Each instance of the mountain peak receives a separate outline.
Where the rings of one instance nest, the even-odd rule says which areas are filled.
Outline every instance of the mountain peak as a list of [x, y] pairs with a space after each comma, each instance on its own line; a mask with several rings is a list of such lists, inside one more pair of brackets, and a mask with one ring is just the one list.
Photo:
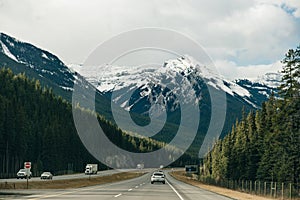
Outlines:
[[196, 59], [191, 56], [187, 55], [183, 55], [185, 56], [178, 57], [177, 59], [171, 59], [165, 62], [164, 67], [169, 67], [169, 68], [182, 74], [183, 75], [187, 75], [193, 72], [198, 74], [199, 75], [203, 78], [208, 79], [224, 79], [222, 76], [217, 73], [217, 71], [212, 68], [214, 66], [209, 66], [209, 67], [196, 60]]

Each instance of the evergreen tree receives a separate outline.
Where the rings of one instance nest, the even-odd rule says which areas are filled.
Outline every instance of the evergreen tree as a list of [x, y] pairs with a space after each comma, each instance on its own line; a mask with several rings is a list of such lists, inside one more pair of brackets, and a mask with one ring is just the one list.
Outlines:
[[282, 60], [283, 66], [282, 75], [283, 73], [282, 79], [282, 83], [279, 88], [280, 90], [280, 94], [285, 98], [292, 98], [294, 97], [299, 98], [300, 94], [300, 82], [299, 84], [300, 78], [299, 79], [300, 75], [299, 76], [300, 70], [300, 46], [298, 46], [295, 50], [293, 49], [289, 49], [289, 50], [286, 54], [284, 59]]
[[[300, 100], [299, 96], [300, 92], [299, 86], [300, 78], [299, 68], [300, 64], [300, 45], [295, 50], [290, 49], [283, 60], [282, 83], [278, 89], [282, 98], [276, 98], [274, 93], [271, 95], [268, 101], [263, 103], [261, 109], [254, 112], [250, 111], [246, 118], [244, 110], [242, 112], [243, 118], [233, 126], [232, 130], [223, 140], [216, 143], [205, 159], [203, 165], [207, 166], [211, 165], [211, 172], [209, 176], [216, 178], [224, 177], [235, 180], [240, 179], [271, 181], [292, 182], [296, 184], [300, 182]], [[226, 165], [226, 170], [223, 169]]]
[[[0, 71], [0, 81], [1, 81], [0, 94], [0, 178], [8, 177], [9, 174], [14, 175], [23, 165], [24, 161], [31, 161], [33, 166], [33, 175], [38, 176], [44, 170], [51, 171], [55, 174], [64, 174], [66, 170], [77, 171], [82, 171], [86, 163], [98, 163], [101, 168], [107, 168], [93, 157], [87, 150], [82, 143], [77, 133], [72, 116], [72, 105], [60, 97], [54, 95], [51, 89], [45, 88], [41, 88], [39, 81], [33, 80], [29, 80], [24, 74], [14, 75], [11, 70], [3, 68]], [[97, 117], [100, 125], [108, 136], [110, 140], [121, 148], [135, 152], [144, 152], [160, 149], [164, 144], [155, 141], [129, 135], [124, 132], [107, 120], [97, 114], [76, 106], [76, 112], [79, 112], [87, 122], [91, 119]], [[92, 128], [88, 124], [84, 127]]]

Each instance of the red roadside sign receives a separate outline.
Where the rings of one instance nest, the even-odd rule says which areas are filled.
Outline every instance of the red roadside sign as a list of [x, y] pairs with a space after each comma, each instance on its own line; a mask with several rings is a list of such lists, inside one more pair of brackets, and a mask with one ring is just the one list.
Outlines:
[[25, 162], [24, 165], [25, 170], [26, 169], [30, 169], [31, 167], [31, 162]]

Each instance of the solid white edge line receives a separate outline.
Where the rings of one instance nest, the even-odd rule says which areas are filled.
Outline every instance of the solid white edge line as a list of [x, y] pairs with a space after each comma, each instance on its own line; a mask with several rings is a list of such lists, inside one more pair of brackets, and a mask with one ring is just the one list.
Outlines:
[[176, 194], [180, 199], [180, 200], [184, 200], [184, 199], [177, 191], [170, 183], [166, 180], [167, 183]]

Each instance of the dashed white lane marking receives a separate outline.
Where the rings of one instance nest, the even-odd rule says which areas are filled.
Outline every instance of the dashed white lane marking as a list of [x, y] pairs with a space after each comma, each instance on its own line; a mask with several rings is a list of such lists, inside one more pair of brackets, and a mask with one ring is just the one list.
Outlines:
[[122, 193], [119, 194], [114, 196], [116, 198], [122, 195]]
[[112, 185], [114, 184], [107, 184], [109, 185], [94, 186], [86, 188], [81, 188], [70, 191], [65, 192], [61, 192], [54, 194], [50, 194], [40, 195], [37, 197], [30, 198], [27, 200], [38, 200], [43, 199], [56, 197], [70, 194], [75, 194], [73, 193], [84, 191], [89, 191], [97, 188], [101, 188]]
[[138, 188], [140, 186], [135, 186], [135, 188]]
[[170, 183], [166, 180], [167, 183], [176, 194], [178, 196], [180, 200], [184, 200], [184, 199], [177, 191]]
[[132, 191], [134, 189], [130, 188], [132, 189], [128, 189], [128, 191]]

